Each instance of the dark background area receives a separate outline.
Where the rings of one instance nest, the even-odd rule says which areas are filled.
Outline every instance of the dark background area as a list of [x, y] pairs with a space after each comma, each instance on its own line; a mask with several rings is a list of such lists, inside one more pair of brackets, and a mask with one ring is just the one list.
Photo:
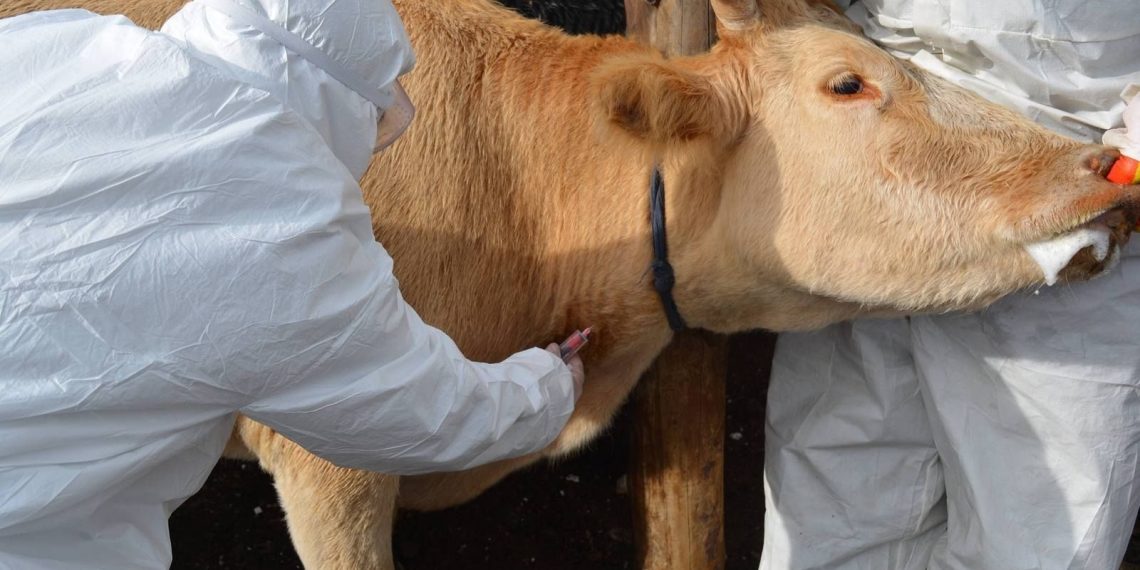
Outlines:
[[561, 28], [570, 34], [623, 34], [626, 26], [624, 2], [620, 0], [496, 0], [525, 16], [541, 20], [547, 23]]

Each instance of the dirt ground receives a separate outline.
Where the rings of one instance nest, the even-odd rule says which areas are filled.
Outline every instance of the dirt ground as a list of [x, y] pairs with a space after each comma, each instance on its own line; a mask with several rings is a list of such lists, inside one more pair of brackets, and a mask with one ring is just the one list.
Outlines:
[[[507, 570], [535, 568], [546, 570], [616, 570], [635, 567], [629, 495], [623, 490], [628, 462], [628, 417], [623, 413], [612, 430], [579, 456], [559, 464], [540, 465], [514, 475], [469, 504], [436, 513], [403, 513], [397, 525], [395, 551], [405, 570]], [[239, 569], [248, 570], [302, 568], [291, 546], [271, 483], [255, 464], [223, 460], [214, 471], [204, 489], [173, 514], [171, 525], [175, 570]], [[730, 570], [756, 570], [762, 538], [763, 498], [761, 480], [766, 378], [771, 352], [770, 335], [756, 334], [735, 339], [728, 381], [729, 391], [726, 450], [726, 543]]]

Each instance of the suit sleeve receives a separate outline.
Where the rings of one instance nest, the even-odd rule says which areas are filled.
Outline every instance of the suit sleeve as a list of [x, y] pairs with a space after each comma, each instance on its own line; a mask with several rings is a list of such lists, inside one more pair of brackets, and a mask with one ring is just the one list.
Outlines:
[[357, 294], [357, 303], [334, 303], [336, 320], [345, 322], [340, 332], [329, 319], [319, 318], [287, 325], [294, 330], [277, 332], [298, 338], [313, 338], [312, 343], [286, 342], [301, 347], [296, 360], [277, 373], [295, 375], [293, 379], [266, 382], [267, 389], [241, 411], [249, 417], [267, 424], [314, 453], [340, 465], [401, 474], [463, 469], [540, 450], [558, 435], [573, 409], [573, 386], [568, 368], [556, 356], [537, 348], [521, 352], [496, 365], [469, 361], [445, 333], [424, 323], [402, 297], [395, 280], [387, 270], [386, 256], [376, 244], [376, 272], [363, 271], [360, 284], [339, 283], [336, 289], [348, 289]]
[[[248, 399], [240, 412], [277, 430], [314, 453], [340, 465], [399, 474], [462, 469], [541, 450], [559, 434], [575, 406], [570, 370], [555, 356], [539, 348], [522, 351], [497, 364], [469, 361], [445, 333], [425, 323], [401, 295], [391, 258], [372, 235], [370, 216], [357, 185], [346, 180], [339, 200], [324, 195], [274, 203], [290, 204], [291, 212], [271, 215], [267, 221], [305, 218], [300, 226], [258, 224], [228, 249], [242, 252], [229, 266], [244, 266], [242, 274], [230, 277], [226, 289], [238, 320], [220, 340], [230, 383]], [[286, 193], [278, 186], [276, 196]]]

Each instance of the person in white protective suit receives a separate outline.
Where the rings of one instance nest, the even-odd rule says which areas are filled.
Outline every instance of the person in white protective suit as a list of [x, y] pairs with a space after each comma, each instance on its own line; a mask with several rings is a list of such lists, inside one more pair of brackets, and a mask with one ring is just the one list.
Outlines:
[[0, 111], [0, 569], [154, 569], [172, 563], [166, 518], [183, 500], [198, 490], [219, 457], [239, 411], [337, 464], [398, 474], [461, 469], [538, 450], [556, 437], [571, 413], [583, 378], [580, 359], [564, 365], [554, 350], [527, 349], [496, 365], [469, 362], [445, 334], [425, 324], [401, 297], [390, 258], [375, 240], [358, 182], [375, 147], [392, 141], [412, 117], [397, 80], [414, 62], [400, 19], [387, 0], [193, 0], [156, 34], [119, 17], [74, 10], [43, 12], [0, 20], [0, 68], [4, 71]]
[[[765, 541], [760, 567], [765, 570], [1062, 570], [1116, 570], [1122, 560], [1140, 502], [1140, 240], [1131, 240], [1116, 269], [1091, 282], [1049, 287], [1008, 298], [981, 313], [849, 322], [814, 333], [781, 335], [778, 339], [769, 395], [765, 475], [766, 504]], [[1126, 96], [1140, 81], [1140, 8], [1133, 0], [1018, 0], [867, 0], [841, 3], [874, 41], [920, 67], [1022, 113], [1047, 127], [1085, 142], [1099, 142], [1105, 130], [1119, 126]]]

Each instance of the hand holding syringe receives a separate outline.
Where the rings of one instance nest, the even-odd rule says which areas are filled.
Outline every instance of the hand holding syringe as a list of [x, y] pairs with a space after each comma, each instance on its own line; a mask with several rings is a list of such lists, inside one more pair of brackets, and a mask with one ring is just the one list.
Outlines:
[[559, 345], [560, 353], [564, 362], [568, 362], [588, 341], [588, 338], [593, 328], [588, 326], [585, 330], [573, 332], [568, 338]]
[[563, 361], [571, 369], [575, 392], [575, 401], [580, 397], [584, 381], [584, 367], [582, 361], [577, 355], [578, 351], [588, 342], [588, 337], [592, 330], [591, 326], [582, 331], [576, 331], [568, 338], [559, 345], [552, 344], [548, 346], [547, 350], [560, 356]]

